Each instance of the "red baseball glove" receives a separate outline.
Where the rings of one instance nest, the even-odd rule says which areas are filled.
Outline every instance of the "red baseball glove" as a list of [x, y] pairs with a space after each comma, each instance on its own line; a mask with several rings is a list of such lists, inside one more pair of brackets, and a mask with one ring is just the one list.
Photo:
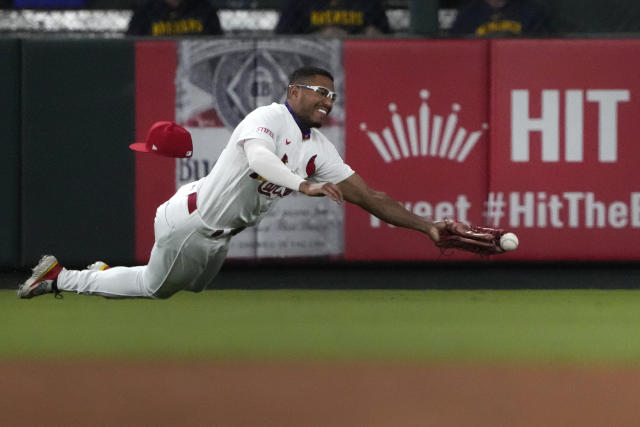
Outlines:
[[435, 245], [444, 251], [448, 249], [458, 249], [483, 255], [490, 255], [503, 253], [504, 251], [500, 246], [500, 238], [506, 231], [498, 229], [479, 227], [452, 220], [446, 220], [436, 223], [439, 231], [439, 239]]

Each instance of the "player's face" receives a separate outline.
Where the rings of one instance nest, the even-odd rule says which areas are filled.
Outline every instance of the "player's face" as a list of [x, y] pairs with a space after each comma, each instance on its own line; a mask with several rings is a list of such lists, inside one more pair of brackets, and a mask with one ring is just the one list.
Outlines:
[[302, 84], [306, 86], [319, 86], [319, 90], [315, 90], [302, 86], [291, 86], [290, 91], [289, 104], [302, 123], [310, 127], [321, 127], [325, 122], [333, 106], [334, 100], [326, 96], [326, 89], [331, 92], [335, 90], [331, 79], [322, 75], [317, 75]]

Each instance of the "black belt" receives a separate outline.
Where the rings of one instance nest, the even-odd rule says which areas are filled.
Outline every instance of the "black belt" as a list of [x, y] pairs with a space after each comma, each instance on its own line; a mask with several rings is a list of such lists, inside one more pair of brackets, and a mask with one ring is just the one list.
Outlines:
[[[247, 227], [237, 227], [237, 228], [225, 230], [223, 229], [217, 229], [209, 236], [213, 238], [223, 235], [226, 231], [229, 235], [234, 236], [244, 230]], [[193, 192], [188, 195], [187, 201], [187, 205], [189, 214], [193, 213], [197, 208], [197, 192]]]

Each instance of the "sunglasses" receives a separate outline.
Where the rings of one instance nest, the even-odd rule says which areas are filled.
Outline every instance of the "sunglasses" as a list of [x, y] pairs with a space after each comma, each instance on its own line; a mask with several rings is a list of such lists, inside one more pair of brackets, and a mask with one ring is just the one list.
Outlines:
[[300, 84], [293, 84], [289, 86], [295, 86], [305, 88], [313, 91], [323, 97], [329, 98], [333, 101], [335, 101], [337, 97], [337, 93], [326, 88], [322, 86], [316, 86]]

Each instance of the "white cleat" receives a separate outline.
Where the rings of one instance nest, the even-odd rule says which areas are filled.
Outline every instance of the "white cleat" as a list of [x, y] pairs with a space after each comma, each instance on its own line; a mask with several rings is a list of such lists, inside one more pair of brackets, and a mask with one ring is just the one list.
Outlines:
[[56, 285], [56, 280], [63, 267], [58, 262], [55, 256], [51, 255], [44, 255], [33, 269], [32, 274], [26, 281], [19, 285], [17, 292], [17, 297], [27, 299], [36, 296], [48, 293], [54, 293], [56, 297], [61, 296]]
[[110, 268], [110, 266], [104, 262], [100, 261], [96, 261], [86, 267], [87, 270], [98, 271], [102, 271]]

